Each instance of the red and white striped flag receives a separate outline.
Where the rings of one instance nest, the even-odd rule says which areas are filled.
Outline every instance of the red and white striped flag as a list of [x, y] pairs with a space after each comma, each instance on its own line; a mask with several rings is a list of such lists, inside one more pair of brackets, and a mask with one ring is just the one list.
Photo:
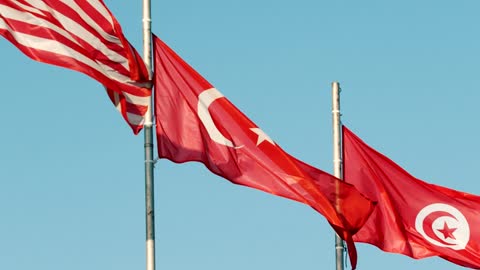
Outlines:
[[83, 73], [95, 79], [105, 86], [109, 97], [136, 134], [142, 129], [144, 122], [144, 117], [148, 109], [151, 92], [149, 88], [148, 73], [144, 63], [138, 54], [125, 38], [119, 24], [105, 5], [102, 0], [0, 0], [0, 34], [12, 43], [25, 54], [34, 60], [75, 70]]

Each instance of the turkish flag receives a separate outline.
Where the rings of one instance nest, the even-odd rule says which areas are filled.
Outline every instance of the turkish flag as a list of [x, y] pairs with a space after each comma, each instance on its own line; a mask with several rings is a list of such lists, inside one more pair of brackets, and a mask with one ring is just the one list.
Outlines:
[[414, 177], [385, 156], [368, 146], [358, 137], [345, 127], [343, 127], [344, 175], [345, 181], [352, 184], [370, 199], [378, 202], [377, 206], [367, 222], [354, 237], [355, 241], [368, 243], [376, 246], [384, 251], [403, 254], [417, 259], [434, 256], [439, 256], [454, 263], [471, 268], [480, 268], [480, 197], [473, 195], [424, 182]]
[[[326, 217], [337, 233], [346, 240], [351, 240], [351, 236], [362, 226], [373, 209], [373, 203], [362, 195], [352, 186], [347, 184], [331, 175], [299, 161], [285, 152], [263, 131], [250, 120], [231, 103], [225, 97], [158, 38], [154, 36], [155, 88], [155, 114], [159, 156], [178, 163], [189, 161], [197, 161], [202, 163], [212, 172], [237, 184], [250, 187], [307, 204]], [[353, 267], [357, 261], [354, 246], [349, 249]], [[354, 241], [348, 241], [352, 246]]]

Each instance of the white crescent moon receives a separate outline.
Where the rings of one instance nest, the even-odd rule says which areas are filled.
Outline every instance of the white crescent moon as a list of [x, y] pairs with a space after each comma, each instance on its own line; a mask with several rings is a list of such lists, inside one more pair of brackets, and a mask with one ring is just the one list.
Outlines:
[[[470, 235], [470, 231], [469, 224], [465, 216], [456, 208], [450, 205], [442, 203], [435, 203], [427, 206], [422, 209], [417, 215], [415, 222], [415, 229], [429, 242], [437, 246], [450, 248], [454, 250], [461, 250], [465, 249], [469, 241]], [[445, 212], [450, 214], [455, 218], [449, 218], [450, 221], [455, 224], [456, 229], [455, 234], [455, 238], [452, 245], [446, 245], [434, 239], [428, 235], [423, 227], [423, 223], [426, 218], [431, 214], [438, 211]], [[440, 217], [436, 220], [432, 222], [430, 226], [434, 227], [438, 227], [449, 219]]]
[[219, 131], [214, 122], [210, 114], [208, 109], [211, 104], [217, 99], [225, 96], [213, 87], [202, 92], [198, 97], [197, 113], [202, 123], [206, 129], [211, 139], [217, 143], [230, 147], [235, 147], [232, 141], [223, 136], [223, 134]]

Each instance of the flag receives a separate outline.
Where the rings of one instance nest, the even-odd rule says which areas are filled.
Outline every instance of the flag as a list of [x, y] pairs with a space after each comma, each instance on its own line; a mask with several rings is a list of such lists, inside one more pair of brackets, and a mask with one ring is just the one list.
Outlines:
[[148, 88], [148, 71], [138, 54], [125, 38], [119, 24], [101, 0], [37, 0], [33, 1], [17, 0], [1, 0], [0, 5], [0, 34], [12, 43], [25, 54], [34, 60], [75, 70], [83, 73], [103, 84], [109, 97], [136, 134], [143, 128], [144, 116], [148, 109], [151, 92]]
[[[299, 161], [285, 152], [262, 130], [251, 121], [231, 103], [216, 89], [158, 38], [154, 36], [154, 53], [155, 75], [154, 86], [157, 144], [160, 157], [179, 163], [190, 161], [197, 161], [202, 163], [212, 172], [237, 184], [247, 186], [309, 205], [326, 217], [337, 233], [347, 240], [361, 227], [372, 210], [373, 204], [362, 195], [352, 186], [345, 183], [331, 175]], [[353, 267], [357, 261], [354, 246], [349, 249]]]
[[368, 220], [358, 233], [353, 237], [355, 241], [369, 243], [387, 252], [398, 253], [418, 259], [434, 256], [439, 256], [456, 264], [472, 268], [480, 268], [480, 197], [425, 182], [415, 178], [388, 158], [370, 147], [344, 126], [343, 130], [344, 176], [345, 181], [352, 184], [370, 199], [379, 203]]

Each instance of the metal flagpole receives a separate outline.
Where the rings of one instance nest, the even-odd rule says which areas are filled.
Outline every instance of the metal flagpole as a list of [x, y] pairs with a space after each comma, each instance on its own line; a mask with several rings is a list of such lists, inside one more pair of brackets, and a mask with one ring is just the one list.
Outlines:
[[[333, 154], [334, 172], [334, 176], [340, 179], [343, 179], [342, 147], [341, 138], [341, 129], [340, 96], [340, 92], [341, 90], [338, 82], [332, 82], [332, 104], [333, 144]], [[344, 270], [344, 253], [345, 249], [343, 240], [336, 234], [335, 237], [336, 266], [336, 270]], [[338, 185], [336, 188], [338, 193]]]
[[[145, 167], [145, 192], [146, 214], [146, 270], [155, 270], [155, 231], [154, 208], [154, 179], [153, 136], [153, 120], [152, 111], [153, 104], [151, 99], [149, 109], [146, 114], [144, 126]], [[151, 22], [151, 4], [150, 0], [143, 0], [143, 58], [149, 73], [149, 78], [152, 78], [152, 45]]]

